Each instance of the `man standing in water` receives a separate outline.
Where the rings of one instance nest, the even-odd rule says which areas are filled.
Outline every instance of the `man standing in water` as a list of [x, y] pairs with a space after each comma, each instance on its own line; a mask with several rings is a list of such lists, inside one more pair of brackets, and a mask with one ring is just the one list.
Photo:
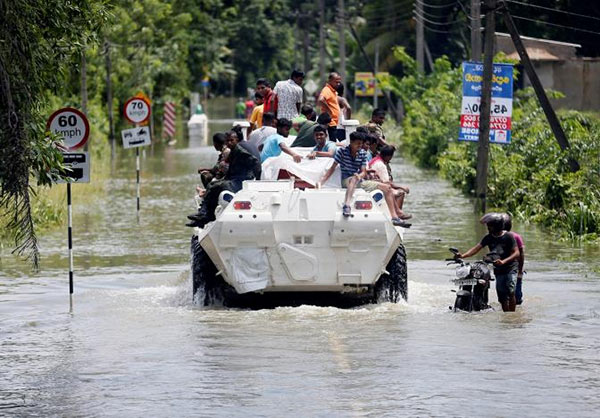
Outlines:
[[513, 235], [504, 230], [504, 220], [500, 215], [487, 220], [488, 235], [484, 236], [480, 243], [463, 254], [458, 252], [457, 257], [462, 258], [466, 258], [477, 254], [483, 247], [487, 246], [492, 253], [496, 253], [499, 257], [494, 262], [494, 270], [498, 300], [501, 304], [504, 312], [514, 312], [516, 307], [515, 289], [516, 291], [518, 262], [519, 252]]

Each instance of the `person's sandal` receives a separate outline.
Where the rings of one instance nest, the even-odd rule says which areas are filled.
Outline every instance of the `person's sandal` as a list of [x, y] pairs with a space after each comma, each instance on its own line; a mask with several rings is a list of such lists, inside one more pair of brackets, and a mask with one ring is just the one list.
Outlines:
[[350, 206], [346, 205], [343, 205], [343, 209], [342, 213], [344, 217], [350, 217], [351, 215], [351, 210]]
[[392, 222], [394, 226], [399, 226], [405, 228], [410, 228], [412, 224], [409, 223], [399, 218], [392, 218]]

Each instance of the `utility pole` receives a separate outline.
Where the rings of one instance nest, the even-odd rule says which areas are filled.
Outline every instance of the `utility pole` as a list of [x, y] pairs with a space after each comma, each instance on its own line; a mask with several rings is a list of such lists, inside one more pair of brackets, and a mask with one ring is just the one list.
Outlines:
[[110, 47], [110, 43], [107, 39], [105, 42], [105, 59], [106, 73], [107, 105], [109, 125], [109, 141], [111, 145], [111, 159], [114, 161], [116, 154], [115, 134], [114, 130], [113, 111], [112, 82], [111, 84], [111, 66]]
[[317, 0], [319, 4], [319, 70], [320, 84], [322, 87], [325, 83], [326, 76], [325, 73], [325, 0]]
[[424, 37], [423, 14], [423, 5], [420, 0], [416, 0], [415, 4], [416, 8], [416, 53], [417, 69], [420, 73], [424, 71]]
[[342, 83], [344, 88], [344, 95], [347, 95], [347, 91], [346, 72], [346, 58], [345, 35], [345, 4], [344, 0], [338, 0], [338, 20], [339, 42], [340, 68], [339, 69], [340, 75], [342, 79]]
[[[504, 0], [500, 0], [500, 10], [504, 17], [505, 23], [513, 41], [515, 48], [519, 55], [528, 77], [532, 85], [554, 135], [558, 143], [563, 151], [571, 147], [565, 133], [547, 96], [527, 53], [513, 20]], [[580, 168], [579, 164], [573, 157], [568, 157], [568, 161], [571, 172], [577, 172]]]
[[487, 178], [488, 173], [489, 151], [490, 118], [493, 66], [495, 22], [495, 18], [496, 0], [485, 0], [485, 14], [486, 18], [484, 59], [482, 92], [480, 106], [479, 131], [477, 159], [476, 182], [476, 210], [482, 212], [486, 212]]
[[375, 108], [379, 107], [378, 106], [378, 94], [377, 90], [378, 88], [377, 77], [379, 62], [379, 39], [376, 40], [375, 49], [374, 70], [374, 75], [373, 73], [374, 81], [373, 106]]
[[471, 15], [471, 60], [477, 62], [481, 61], [481, 0], [471, 0], [471, 9], [470, 7]]
[[[81, 111], [87, 116], [88, 95], [87, 86], [87, 65], [85, 47], [85, 43], [83, 49], [81, 53], [81, 69], [80, 67], [81, 75]], [[86, 142], [84, 146], [84, 151], [87, 151], [89, 142]]]

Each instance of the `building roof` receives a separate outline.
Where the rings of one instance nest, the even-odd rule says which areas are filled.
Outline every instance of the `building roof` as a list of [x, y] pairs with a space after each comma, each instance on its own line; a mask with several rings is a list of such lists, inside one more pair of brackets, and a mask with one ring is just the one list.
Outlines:
[[[577, 44], [561, 42], [550, 40], [521, 36], [522, 41], [527, 51], [529, 56], [532, 61], [564, 61], [576, 59], [576, 49], [582, 46]], [[495, 32], [496, 50], [504, 52], [510, 58], [520, 60], [520, 57], [515, 49], [511, 38], [509, 34]]]

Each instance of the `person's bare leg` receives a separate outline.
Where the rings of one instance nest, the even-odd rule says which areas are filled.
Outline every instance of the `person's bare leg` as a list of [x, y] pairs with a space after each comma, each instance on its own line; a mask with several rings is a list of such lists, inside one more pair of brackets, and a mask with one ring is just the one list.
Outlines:
[[396, 190], [395, 192], [397, 205], [398, 205], [399, 209], [402, 210], [405, 196], [405, 194], [404, 192], [400, 190]]
[[394, 197], [391, 188], [387, 185], [382, 184], [378, 187], [384, 194], [384, 196], [390, 212], [391, 217], [393, 218], [397, 218], [398, 216], [396, 209], [396, 206]]
[[350, 206], [350, 204], [354, 191], [356, 187], [357, 181], [356, 176], [355, 178], [354, 176], [350, 178], [346, 191], [345, 198], [345, 205]]
[[501, 302], [503, 312], [508, 312], [509, 310], [509, 301], [506, 299]]

